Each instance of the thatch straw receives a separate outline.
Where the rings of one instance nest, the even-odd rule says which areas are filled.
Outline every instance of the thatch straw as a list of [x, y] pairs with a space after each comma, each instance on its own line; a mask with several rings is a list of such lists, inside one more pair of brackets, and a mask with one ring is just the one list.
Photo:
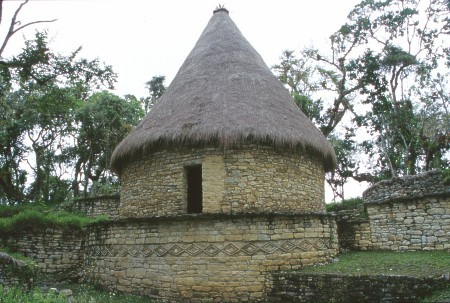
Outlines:
[[112, 168], [119, 173], [127, 164], [135, 159], [167, 145], [213, 145], [225, 148], [233, 148], [247, 142], [266, 144], [281, 148], [304, 149], [319, 155], [323, 158], [326, 171], [330, 171], [336, 166], [336, 160], [334, 151], [323, 135], [301, 111], [293, 101], [288, 91], [274, 76], [261, 57], [240, 32], [225, 9], [218, 9], [214, 14], [194, 47], [165, 93], [138, 126], [116, 148], [112, 157]]

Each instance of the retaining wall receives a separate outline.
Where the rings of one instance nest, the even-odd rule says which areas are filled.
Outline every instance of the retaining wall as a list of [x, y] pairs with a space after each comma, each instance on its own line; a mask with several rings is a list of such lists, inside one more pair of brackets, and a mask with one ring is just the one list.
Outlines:
[[386, 276], [382, 275], [376, 276], [372, 275], [368, 276], [363, 275], [359, 276], [324, 274], [294, 273], [283, 273], [274, 274], [273, 287], [272, 291], [269, 295], [268, 302], [278, 302], [307, 303], [311, 302], [318, 303], [327, 303], [331, 302], [338, 303], [378, 303], [382, 302], [397, 303], [409, 303], [420, 302], [419, 299], [430, 295], [434, 290], [448, 286], [448, 280], [443, 278], [439, 279], [402, 276]]
[[3, 245], [8, 247], [12, 250], [18, 252], [27, 257], [32, 259], [37, 262], [39, 270], [44, 273], [54, 275], [64, 274], [68, 277], [77, 275], [83, 263], [83, 258], [84, 240], [85, 234], [78, 231], [64, 231], [60, 229], [47, 228], [42, 230], [23, 231], [17, 234], [10, 235], [1, 239]]
[[85, 266], [89, 279], [114, 290], [131, 292], [143, 295], [161, 297], [179, 302], [200, 302], [207, 299], [215, 301], [238, 302], [263, 300], [271, 285], [269, 271], [289, 270], [328, 261], [337, 254], [336, 224], [327, 215], [313, 214], [302, 214], [270, 215], [266, 214], [224, 215], [207, 215], [203, 214], [166, 218], [132, 219], [97, 224], [91, 227], [86, 245]]

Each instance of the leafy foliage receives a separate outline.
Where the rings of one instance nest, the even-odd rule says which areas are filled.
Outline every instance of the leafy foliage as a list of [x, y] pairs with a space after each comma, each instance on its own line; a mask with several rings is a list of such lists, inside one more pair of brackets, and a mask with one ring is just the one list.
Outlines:
[[[110, 66], [103, 66], [96, 60], [77, 59], [80, 48], [68, 56], [64, 56], [52, 53], [47, 46], [47, 34], [38, 32], [34, 40], [25, 42], [25, 47], [21, 53], [7, 61], [3, 61], [3, 74], [8, 83], [0, 93], [0, 168], [0, 186], [1, 190], [0, 199], [6, 202], [42, 201], [46, 202], [67, 195], [69, 185], [60, 177], [67, 172], [59, 165], [67, 161], [67, 156], [61, 153], [69, 138], [77, 130], [74, 121], [74, 110], [91, 92], [94, 87], [106, 86], [111, 88], [116, 77]], [[30, 170], [24, 168], [22, 163], [28, 163], [32, 172], [33, 181], [27, 190], [26, 186]]]
[[[142, 107], [144, 100], [128, 95], [123, 98], [114, 95], [106, 90], [113, 89], [117, 76], [110, 66], [101, 63], [99, 59], [88, 60], [80, 57], [81, 47], [67, 55], [58, 54], [51, 51], [48, 46], [47, 32], [37, 32], [34, 39], [25, 42], [23, 50], [10, 58], [3, 58], [2, 54], [8, 43], [10, 37], [25, 27], [38, 23], [55, 21], [38, 21], [26, 23], [18, 21], [20, 11], [27, 1], [19, 5], [13, 17], [10, 29], [0, 50], [0, 204], [37, 203], [43, 202], [48, 204], [62, 201], [72, 196], [85, 195], [94, 184], [117, 185], [118, 181], [110, 170], [109, 163], [114, 146], [134, 127], [144, 114]], [[164, 76], [159, 76], [155, 81], [154, 90], [160, 92], [164, 91]], [[0, 0], [0, 12], [4, 2]]]
[[164, 93], [166, 89], [165, 84], [164, 86], [165, 76], [153, 76], [151, 80], [147, 82], [146, 81], [146, 86], [149, 91], [149, 96], [145, 98], [144, 99], [144, 112], [147, 113], [156, 102]]
[[450, 10], [447, 1], [433, 0], [428, 3], [412, 0], [399, 1], [363, 0], [350, 13], [346, 24], [342, 25], [330, 38], [330, 48], [327, 52], [308, 47], [295, 56], [293, 51], [283, 51], [280, 64], [273, 67], [280, 80], [287, 86], [297, 103], [304, 112], [330, 140], [335, 148], [339, 165], [335, 175], [327, 175], [327, 181], [333, 188], [335, 197], [344, 198], [343, 185], [349, 178], [372, 183], [378, 180], [403, 175], [407, 175], [438, 168], [448, 167], [449, 161], [450, 129], [448, 73], [450, 47], [448, 43], [448, 17]]
[[108, 92], [104, 91], [94, 94], [79, 106], [76, 108], [74, 117], [75, 121], [78, 125], [77, 131], [74, 135], [77, 141], [76, 145], [68, 149], [69, 154], [75, 155], [76, 160], [74, 178], [72, 188], [76, 196], [79, 195], [78, 181], [79, 175], [84, 175], [86, 179], [80, 181], [84, 184], [84, 194], [86, 195], [90, 182], [105, 184], [110, 184], [117, 181], [111, 176], [110, 165], [110, 161], [113, 150], [120, 142], [132, 129], [139, 121], [143, 116], [143, 112], [140, 106], [140, 102], [134, 98], [125, 99], [114, 95]]

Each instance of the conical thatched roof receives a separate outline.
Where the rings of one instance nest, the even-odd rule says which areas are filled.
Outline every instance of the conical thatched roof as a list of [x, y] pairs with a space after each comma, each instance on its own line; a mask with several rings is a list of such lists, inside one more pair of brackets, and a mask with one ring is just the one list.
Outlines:
[[214, 13], [207, 26], [165, 93], [138, 126], [116, 148], [112, 157], [112, 168], [119, 173], [126, 164], [136, 158], [168, 145], [213, 145], [225, 148], [234, 147], [246, 142], [268, 144], [281, 148], [305, 149], [322, 156], [327, 171], [332, 170], [336, 162], [334, 151], [323, 135], [301, 111], [293, 101], [287, 89], [279, 82], [266, 65], [262, 58], [243, 36], [225, 9], [218, 9]]

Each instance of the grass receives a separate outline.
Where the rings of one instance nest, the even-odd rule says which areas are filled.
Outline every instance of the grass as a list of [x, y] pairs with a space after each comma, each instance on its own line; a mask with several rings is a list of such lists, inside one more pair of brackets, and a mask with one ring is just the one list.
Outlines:
[[15, 206], [11, 206], [3, 204], [0, 204], [0, 218], [9, 217], [10, 217], [27, 209], [30, 209], [32, 206], [29, 204], [19, 205]]
[[149, 298], [133, 295], [127, 294], [123, 294], [109, 291], [96, 287], [84, 284], [62, 284], [59, 289], [63, 289], [62, 287], [71, 289], [74, 293], [75, 302], [82, 303], [106, 302], [113, 303], [137, 303], [158, 302]]
[[[299, 273], [312, 273], [331, 274], [354, 275], [400, 275], [433, 278], [439, 278], [444, 275], [448, 275], [450, 270], [450, 253], [443, 251], [392, 252], [390, 251], [365, 251], [363, 252], [350, 252], [339, 255], [335, 261], [329, 264], [315, 266], [301, 270]], [[450, 302], [450, 285], [446, 289], [433, 291], [432, 296], [422, 299], [420, 303], [435, 303]]]
[[424, 303], [438, 303], [450, 302], [450, 287], [449, 285], [446, 289], [433, 292], [432, 296], [425, 298], [419, 302]]
[[23, 289], [18, 287], [14, 287], [8, 288], [0, 284], [0, 298], [1, 298], [0, 302], [5, 303], [14, 303], [18, 302], [29, 303], [33, 302], [40, 303], [66, 303], [68, 300], [61, 297], [54, 293], [45, 293], [38, 289], [34, 289], [28, 292]]
[[[33, 260], [22, 255], [18, 253], [12, 252], [7, 249], [0, 247], [0, 252], [8, 254], [11, 257], [26, 264], [26, 266], [17, 266], [13, 264], [6, 264], [6, 266], [3, 266], [3, 270], [2, 274], [8, 277], [12, 276], [16, 278], [19, 283], [24, 283], [24, 284], [28, 283], [32, 279], [36, 279], [39, 272], [37, 263]], [[0, 294], [0, 302], [3, 302], [2, 297]]]
[[365, 251], [363, 252], [351, 252], [339, 255], [335, 262], [325, 265], [306, 268], [302, 272], [338, 274], [355, 275], [404, 275], [422, 277], [429, 277], [438, 278], [450, 271], [450, 253], [443, 251], [438, 251], [400, 252], [378, 251]]
[[25, 230], [31, 230], [56, 227], [73, 230], [83, 230], [87, 225], [95, 222], [108, 220], [107, 216], [103, 216], [92, 218], [72, 213], [49, 208], [37, 207], [19, 207], [13, 206], [11, 207], [2, 207], [0, 211], [0, 236], [12, 234]]
[[151, 299], [138, 296], [119, 294], [102, 290], [96, 289], [90, 286], [82, 284], [65, 284], [57, 288], [61, 290], [67, 288], [73, 290], [73, 297], [69, 298], [59, 294], [53, 290], [36, 287], [30, 290], [19, 287], [15, 287], [7, 288], [0, 285], [0, 302], [5, 303], [14, 303], [18, 302], [27, 303], [67, 303], [71, 302], [84, 303], [143, 303], [158, 302]]
[[0, 252], [6, 253], [12, 257], [16, 259], [24, 262], [30, 267], [37, 267], [37, 263], [34, 260], [27, 257], [19, 253], [12, 251], [9, 249], [5, 247], [0, 246]]

